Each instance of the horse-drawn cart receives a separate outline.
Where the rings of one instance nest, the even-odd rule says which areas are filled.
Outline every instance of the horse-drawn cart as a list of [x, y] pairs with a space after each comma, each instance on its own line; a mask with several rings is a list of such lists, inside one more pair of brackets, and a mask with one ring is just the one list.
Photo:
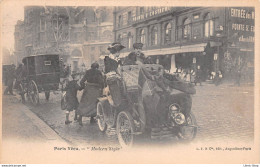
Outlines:
[[49, 100], [50, 94], [51, 91], [55, 91], [59, 89], [60, 77], [59, 55], [49, 54], [45, 54], [47, 55], [38, 55], [26, 57], [22, 60], [24, 64], [24, 68], [23, 72], [24, 78], [20, 85], [21, 94], [22, 96], [26, 95], [27, 99], [33, 103], [34, 105], [38, 105], [39, 103], [39, 93], [44, 92], [45, 94], [46, 100]]

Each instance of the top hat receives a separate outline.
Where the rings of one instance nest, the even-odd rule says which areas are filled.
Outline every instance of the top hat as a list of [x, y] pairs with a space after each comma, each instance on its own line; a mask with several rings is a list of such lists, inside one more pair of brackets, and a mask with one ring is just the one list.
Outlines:
[[113, 43], [108, 47], [108, 51], [109, 49], [110, 53], [115, 54], [115, 53], [120, 51], [126, 47], [117, 42], [114, 43]]
[[134, 49], [142, 49], [143, 45], [142, 43], [134, 43], [133, 46]]

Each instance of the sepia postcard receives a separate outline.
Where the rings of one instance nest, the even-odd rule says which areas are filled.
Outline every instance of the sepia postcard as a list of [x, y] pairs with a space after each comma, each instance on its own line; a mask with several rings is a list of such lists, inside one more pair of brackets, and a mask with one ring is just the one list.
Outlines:
[[1, 79], [1, 141], [0, 160], [1, 164], [260, 164], [260, 136], [259, 97], [260, 93], [259, 48], [259, 17], [260, 8], [258, 0], [221, 0], [217, 1], [209, 0], [188, 1], [180, 0], [166, 0], [156, 1], [132, 0], [110, 1], [98, 0], [94, 1], [86, 0], [23, 0], [1, 0], [1, 7]]

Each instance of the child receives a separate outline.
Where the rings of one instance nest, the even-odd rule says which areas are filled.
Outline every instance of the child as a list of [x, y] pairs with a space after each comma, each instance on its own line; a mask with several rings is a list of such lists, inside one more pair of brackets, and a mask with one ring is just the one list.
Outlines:
[[77, 91], [81, 89], [77, 82], [77, 80], [75, 80], [76, 74], [72, 74], [71, 76], [73, 80], [69, 81], [65, 88], [63, 89], [66, 91], [66, 95], [65, 99], [66, 103], [66, 119], [65, 123], [66, 125], [72, 122], [73, 121], [69, 121], [69, 115], [70, 111], [76, 110], [75, 111], [75, 115], [74, 120], [77, 120], [77, 111], [76, 111], [78, 107], [79, 103], [77, 97]]

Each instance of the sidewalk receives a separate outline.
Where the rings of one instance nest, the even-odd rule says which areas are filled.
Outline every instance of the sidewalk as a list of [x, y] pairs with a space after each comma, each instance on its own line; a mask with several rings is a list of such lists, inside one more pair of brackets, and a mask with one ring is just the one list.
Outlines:
[[2, 130], [3, 128], [2, 135], [3, 141], [11, 139], [11, 140], [28, 141], [46, 142], [53, 141], [63, 141], [50, 127], [32, 112], [29, 109], [29, 108], [24, 105], [20, 102], [20, 98], [19, 95], [14, 96], [8, 95], [2, 95]]

